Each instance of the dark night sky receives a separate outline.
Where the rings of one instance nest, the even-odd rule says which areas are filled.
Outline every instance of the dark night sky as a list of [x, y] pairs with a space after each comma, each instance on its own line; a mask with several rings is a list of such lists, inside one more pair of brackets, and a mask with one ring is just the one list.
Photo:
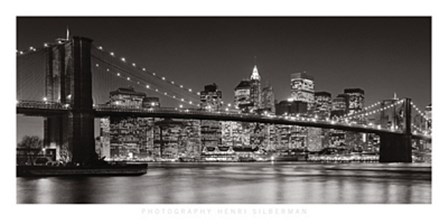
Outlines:
[[316, 89], [331, 92], [334, 96], [342, 92], [344, 88], [357, 87], [365, 89], [367, 105], [381, 99], [391, 98], [395, 91], [399, 97], [410, 97], [418, 106], [423, 107], [431, 102], [431, 21], [430, 17], [408, 18], [300, 18], [249, 18], [17, 18], [17, 49], [26, 49], [30, 46], [39, 46], [43, 43], [65, 35], [65, 29], [68, 25], [74, 35], [85, 36], [93, 39], [95, 43], [133, 60], [137, 64], [147, 67], [168, 78], [196, 90], [202, 89], [204, 85], [215, 82], [223, 92], [224, 100], [230, 103], [233, 99], [233, 89], [241, 79], [250, 77], [254, 62], [254, 55], [263, 82], [270, 82], [279, 101], [289, 97], [289, 75], [294, 72], [305, 71], [314, 76]]

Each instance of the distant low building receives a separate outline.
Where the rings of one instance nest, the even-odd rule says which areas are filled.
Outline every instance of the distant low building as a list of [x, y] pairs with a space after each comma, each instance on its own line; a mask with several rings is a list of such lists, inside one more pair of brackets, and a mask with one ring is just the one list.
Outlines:
[[277, 103], [275, 107], [276, 115], [287, 115], [306, 114], [308, 111], [308, 105], [306, 102], [298, 101], [279, 101], [281, 102]]
[[203, 91], [200, 92], [200, 102], [201, 100], [200, 106], [201, 110], [212, 111], [219, 111], [221, 110], [223, 105], [222, 97], [222, 93], [219, 89], [218, 91], [218, 87], [215, 83], [208, 85], [205, 86]]
[[115, 106], [132, 107], [142, 107], [143, 100], [146, 96], [146, 94], [142, 92], [136, 92], [133, 87], [126, 87], [128, 88], [121, 87], [114, 91], [110, 92], [110, 98], [109, 102], [110, 104]]

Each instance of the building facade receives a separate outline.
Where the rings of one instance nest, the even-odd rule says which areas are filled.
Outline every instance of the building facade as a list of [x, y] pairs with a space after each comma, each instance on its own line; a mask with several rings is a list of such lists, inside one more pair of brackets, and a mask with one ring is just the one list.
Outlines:
[[260, 108], [263, 112], [266, 111], [266, 112], [271, 114], [275, 114], [275, 97], [274, 92], [272, 86], [266, 86], [264, 87], [263, 87], [261, 95], [261, 108]]
[[314, 110], [315, 114], [319, 116], [320, 120], [321, 119], [329, 118], [332, 110], [332, 102], [331, 93], [320, 91], [322, 92], [316, 92], [315, 95], [315, 105]]
[[252, 101], [254, 108], [252, 109], [256, 110], [261, 108], [261, 95], [262, 91], [261, 86], [261, 77], [259, 73], [256, 64], [253, 69], [253, 71], [250, 77], [251, 87], [250, 96], [251, 94], [251, 103]]
[[205, 86], [203, 91], [200, 92], [200, 102], [201, 100], [200, 106], [201, 110], [204, 110], [212, 112], [221, 110], [223, 105], [222, 98], [222, 93], [219, 89], [218, 91], [218, 87], [215, 83], [208, 85]]
[[348, 97], [348, 109], [347, 113], [350, 115], [360, 111], [363, 109], [364, 105], [364, 94], [365, 94], [364, 90], [363, 90], [359, 88], [346, 88], [348, 89], [344, 89], [344, 95], [345, 93]]
[[301, 72], [303, 73], [295, 73], [290, 75], [291, 79], [291, 95], [292, 101], [295, 101], [304, 102], [308, 104], [308, 111], [309, 109], [310, 111], [313, 106], [314, 102], [314, 78], [310, 75], [309, 75], [305, 72]]
[[234, 92], [234, 103], [237, 109], [245, 113], [247, 113], [251, 111], [254, 107], [254, 105], [252, 101], [251, 100], [251, 82], [248, 80], [243, 80], [235, 87]]

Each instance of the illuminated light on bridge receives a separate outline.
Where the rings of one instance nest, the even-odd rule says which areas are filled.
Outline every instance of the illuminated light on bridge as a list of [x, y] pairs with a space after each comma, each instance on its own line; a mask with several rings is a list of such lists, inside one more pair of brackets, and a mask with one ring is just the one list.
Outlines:
[[98, 62], [97, 64], [95, 64], [96, 67], [100, 67], [99, 66]]
[[46, 102], [47, 102], [48, 98], [47, 100], [47, 97], [43, 97], [43, 101]]
[[164, 95], [167, 95], [167, 92], [164, 92]]
[[181, 101], [184, 102], [184, 98], [181, 98]]
[[110, 52], [111, 57], [112, 56], [115, 56], [114, 52]]
[[175, 99], [176, 99], [176, 96], [173, 95], [172, 98]]
[[146, 71], [146, 68], [142, 68], [142, 71]]
[[117, 73], [117, 76], [120, 76], [120, 73]]
[[103, 50], [103, 47], [102, 46], [98, 46], [97, 50], [98, 49], [99, 50]]
[[48, 43], [43, 43], [45, 44], [42, 46], [47, 47], [49, 46]]
[[126, 60], [123, 56], [121, 59], [122, 62], [126, 62]]
[[136, 64], [134, 63], [131, 64], [133, 65], [131, 66], [136, 67]]
[[130, 77], [127, 77], [127, 80], [130, 81]]
[[189, 101], [189, 104], [192, 105], [192, 101]]
[[157, 89], [154, 90], [157, 92], [159, 92], [159, 90]]
[[188, 89], [189, 92], [192, 92], [192, 89]]

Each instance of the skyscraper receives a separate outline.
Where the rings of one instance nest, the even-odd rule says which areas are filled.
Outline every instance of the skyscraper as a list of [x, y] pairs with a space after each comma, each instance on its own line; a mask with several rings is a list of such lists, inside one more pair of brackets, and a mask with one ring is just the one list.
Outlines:
[[338, 94], [337, 97], [332, 100], [331, 117], [335, 117], [333, 116], [339, 117], [343, 116], [347, 113], [348, 107], [348, 95], [344, 94]]
[[243, 112], [249, 112], [253, 106], [253, 102], [251, 102], [251, 82], [248, 80], [243, 80], [235, 87], [234, 94], [234, 102], [237, 108]]
[[252, 75], [250, 76], [251, 88], [250, 94], [251, 96], [251, 101], [253, 102], [254, 108], [255, 110], [260, 108], [261, 106], [261, 77], [258, 72], [257, 66], [255, 65], [253, 69]]
[[364, 90], [363, 90], [359, 88], [346, 88], [348, 89], [344, 89], [344, 94], [348, 95], [348, 113], [349, 115], [353, 114], [362, 110], [364, 105], [364, 94], [365, 94]]
[[201, 103], [200, 105], [202, 110], [213, 111], [217, 111], [221, 110], [222, 106], [222, 93], [219, 89], [218, 91], [218, 87], [214, 82], [213, 84], [207, 85], [205, 86], [203, 91], [200, 92], [200, 97]]
[[330, 116], [331, 110], [332, 108], [331, 93], [322, 91], [320, 92], [316, 92], [315, 95], [315, 106], [314, 110], [316, 114], [322, 118], [329, 118]]
[[314, 101], [314, 78], [310, 75], [306, 74], [306, 72], [301, 72], [303, 73], [295, 73], [290, 75], [291, 77], [291, 97], [293, 101], [307, 102], [308, 106], [308, 110], [309, 110], [313, 107]]
[[268, 86], [270, 85], [263, 87], [261, 94], [261, 108], [264, 112], [265, 111], [272, 113], [275, 113], [275, 97], [274, 92], [272, 86]]

